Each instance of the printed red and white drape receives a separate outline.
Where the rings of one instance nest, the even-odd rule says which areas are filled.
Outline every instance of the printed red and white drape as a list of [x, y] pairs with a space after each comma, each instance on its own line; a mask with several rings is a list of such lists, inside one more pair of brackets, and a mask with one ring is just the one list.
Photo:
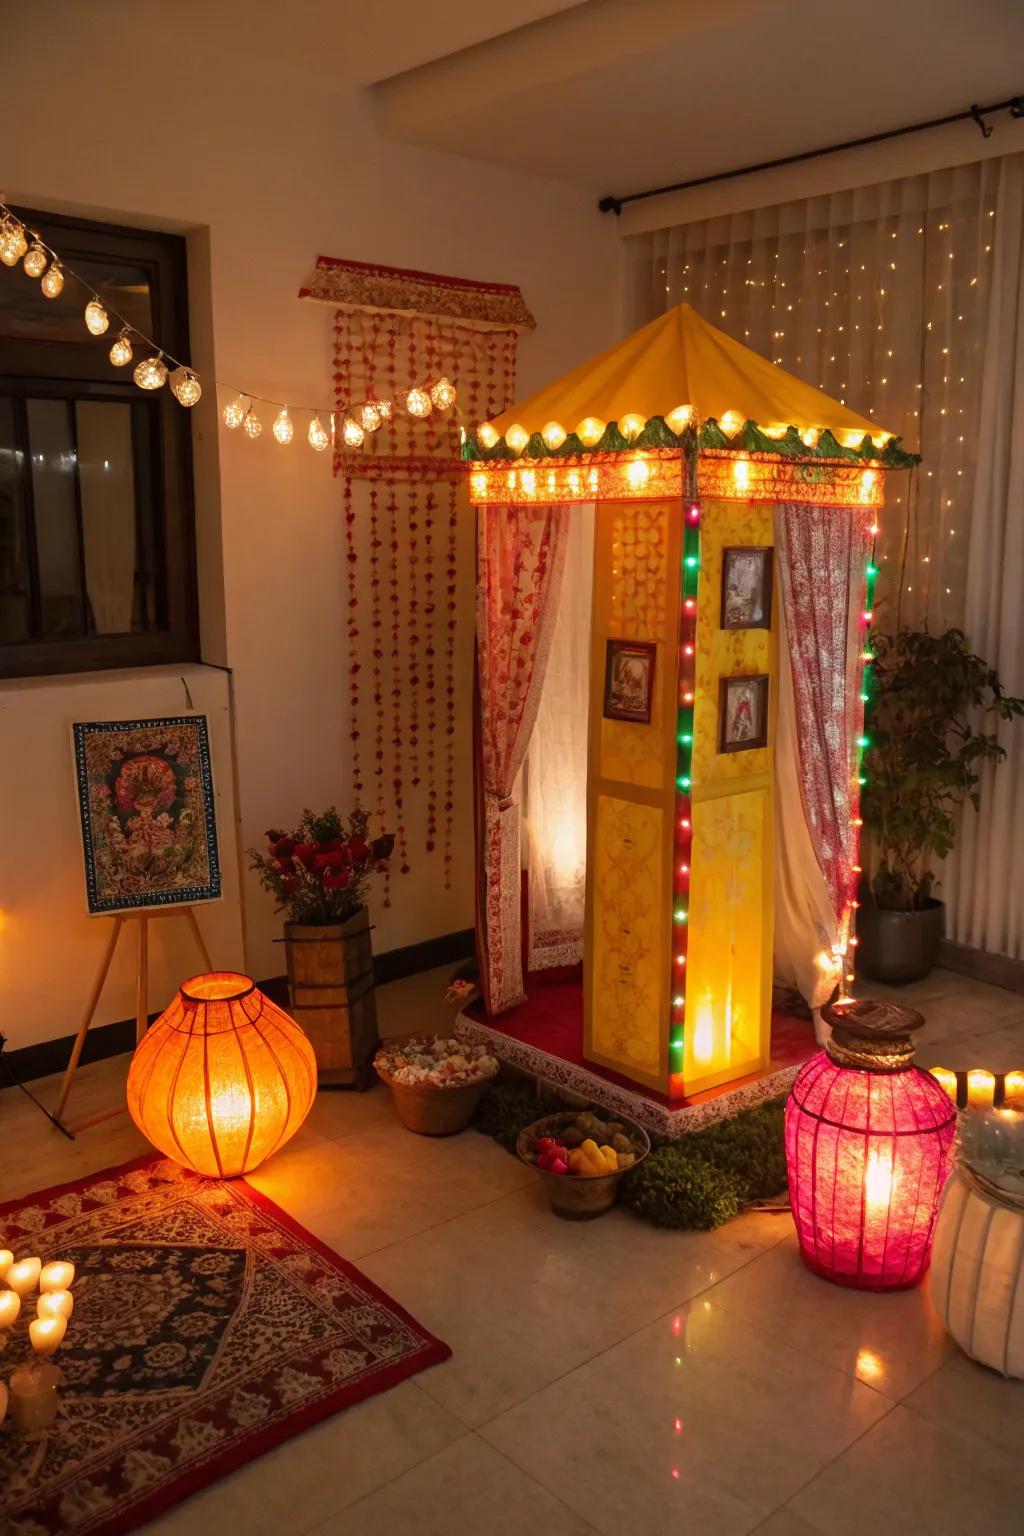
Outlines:
[[[804, 940], [808, 962], [824, 947], [837, 955], [845, 950], [856, 892], [858, 853], [857, 743], [863, 715], [861, 692], [862, 661], [861, 610], [870, 545], [868, 529], [872, 518], [843, 508], [780, 503], [776, 509], [776, 541], [792, 687], [798, 779], [804, 819], [817, 865], [823, 877], [834, 923], [828, 933], [809, 931]], [[802, 892], [790, 906], [809, 911], [814, 906], [813, 893]], [[842, 967], [837, 964], [835, 974], [824, 973], [825, 993], [830, 993]], [[813, 1004], [825, 999], [807, 998]]]
[[488, 1012], [496, 1013], [523, 1001], [520, 816], [513, 792], [535, 722], [553, 635], [565, 561], [570, 514], [568, 506], [486, 506], [478, 509], [477, 568], [477, 653], [480, 718], [478, 835], [480, 839], [478, 933], [482, 988]]

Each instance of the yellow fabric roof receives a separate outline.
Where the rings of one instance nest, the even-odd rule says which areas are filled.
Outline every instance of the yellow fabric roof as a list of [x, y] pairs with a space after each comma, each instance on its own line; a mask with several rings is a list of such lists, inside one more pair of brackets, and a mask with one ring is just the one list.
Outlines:
[[699, 422], [736, 413], [738, 426], [750, 419], [763, 428], [793, 425], [799, 430], [829, 428], [833, 433], [886, 438], [892, 434], [762, 357], [701, 318], [688, 303], [674, 307], [625, 339], [584, 363], [524, 401], [511, 406], [490, 424], [500, 437], [515, 423], [531, 436], [553, 420], [570, 433], [588, 416], [604, 424], [633, 414], [643, 419], [667, 415], [680, 406], [692, 407]]

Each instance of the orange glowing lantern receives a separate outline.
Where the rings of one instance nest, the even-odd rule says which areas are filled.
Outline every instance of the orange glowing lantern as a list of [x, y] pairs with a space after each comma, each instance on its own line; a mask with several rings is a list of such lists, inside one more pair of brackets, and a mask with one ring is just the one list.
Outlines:
[[296, 1023], [259, 991], [251, 979], [235, 972], [218, 972], [189, 978], [137, 1047], [129, 1072], [127, 1090], [129, 1112], [141, 1132], [165, 1155], [201, 1174], [230, 1179], [250, 1171], [293, 1137], [311, 1108], [318, 1084], [314, 1049]]

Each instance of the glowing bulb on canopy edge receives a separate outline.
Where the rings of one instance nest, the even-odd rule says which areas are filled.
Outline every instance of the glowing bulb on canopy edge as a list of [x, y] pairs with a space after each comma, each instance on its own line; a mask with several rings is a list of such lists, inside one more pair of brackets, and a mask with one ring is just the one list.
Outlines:
[[199, 380], [192, 370], [182, 366], [171, 377], [170, 385], [173, 393], [181, 405], [186, 408], [190, 408], [198, 402], [202, 394], [202, 388]]
[[645, 418], [637, 413], [627, 413], [620, 418], [617, 424], [619, 432], [630, 442], [634, 441], [644, 429], [646, 422]]
[[588, 416], [577, 425], [576, 434], [584, 445], [588, 447], [593, 447], [599, 442], [605, 431], [605, 423], [594, 417]]
[[500, 435], [491, 423], [486, 422], [479, 425], [476, 430], [476, 436], [481, 445], [486, 449], [492, 449], [499, 441]]
[[244, 429], [247, 435], [254, 440], [259, 437], [262, 431], [262, 424], [251, 405], [245, 415], [244, 422]]
[[513, 423], [505, 433], [505, 440], [509, 448], [516, 454], [521, 453], [529, 441], [529, 435], [519, 423]]
[[745, 421], [738, 411], [730, 409], [723, 413], [719, 421], [720, 428], [728, 434], [733, 435], [741, 430]]
[[405, 401], [409, 414], [418, 419], [422, 419], [430, 415], [433, 407], [430, 396], [422, 389], [416, 387], [408, 391]]
[[330, 440], [329, 434], [320, 421], [318, 416], [314, 415], [310, 422], [307, 434], [307, 439], [311, 447], [318, 452], [322, 452], [329, 446]]
[[45, 270], [49, 259], [45, 250], [38, 241], [34, 241], [24, 257], [23, 268], [26, 274], [32, 278], [39, 278]]
[[92, 298], [87, 304], [84, 311], [84, 320], [87, 328], [92, 335], [97, 336], [103, 335], [109, 327], [109, 316], [105, 308], [98, 298]]
[[666, 424], [674, 433], [680, 434], [689, 423], [692, 415], [692, 407], [688, 405], [680, 405], [667, 414], [665, 418]]
[[62, 293], [64, 286], [64, 273], [59, 261], [55, 260], [40, 280], [40, 288], [46, 298], [55, 299]]
[[115, 366], [125, 366], [131, 362], [133, 355], [133, 348], [126, 328], [118, 336], [112, 345], [108, 354], [110, 362]]
[[243, 423], [246, 413], [243, 397], [239, 396], [236, 400], [229, 402], [225, 407], [222, 414], [222, 419], [226, 427], [231, 430], [235, 430]]
[[350, 447], [357, 448], [361, 446], [364, 440], [364, 430], [358, 421], [351, 417], [346, 417], [343, 423], [342, 432], [343, 442]]
[[287, 406], [283, 406], [274, 421], [272, 431], [276, 441], [282, 445], [290, 444], [294, 435], [294, 427], [288, 412]]
[[456, 401], [456, 390], [448, 378], [443, 376], [430, 388], [430, 397], [433, 404], [439, 410], [449, 409]]
[[155, 357], [151, 356], [140, 361], [133, 373], [134, 382], [141, 388], [150, 391], [157, 390], [165, 384], [168, 377], [168, 369], [162, 358], [162, 354]]
[[541, 432], [542, 439], [549, 450], [556, 451], [565, 441], [568, 434], [559, 422], [552, 420], [545, 424]]

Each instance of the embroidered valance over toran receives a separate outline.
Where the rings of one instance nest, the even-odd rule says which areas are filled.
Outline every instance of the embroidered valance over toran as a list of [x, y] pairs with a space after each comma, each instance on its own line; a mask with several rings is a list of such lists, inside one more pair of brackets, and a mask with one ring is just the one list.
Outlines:
[[453, 320], [482, 329], [532, 329], [536, 323], [517, 285], [491, 283], [319, 255], [313, 272], [299, 291], [300, 298], [368, 312], [406, 314]]

